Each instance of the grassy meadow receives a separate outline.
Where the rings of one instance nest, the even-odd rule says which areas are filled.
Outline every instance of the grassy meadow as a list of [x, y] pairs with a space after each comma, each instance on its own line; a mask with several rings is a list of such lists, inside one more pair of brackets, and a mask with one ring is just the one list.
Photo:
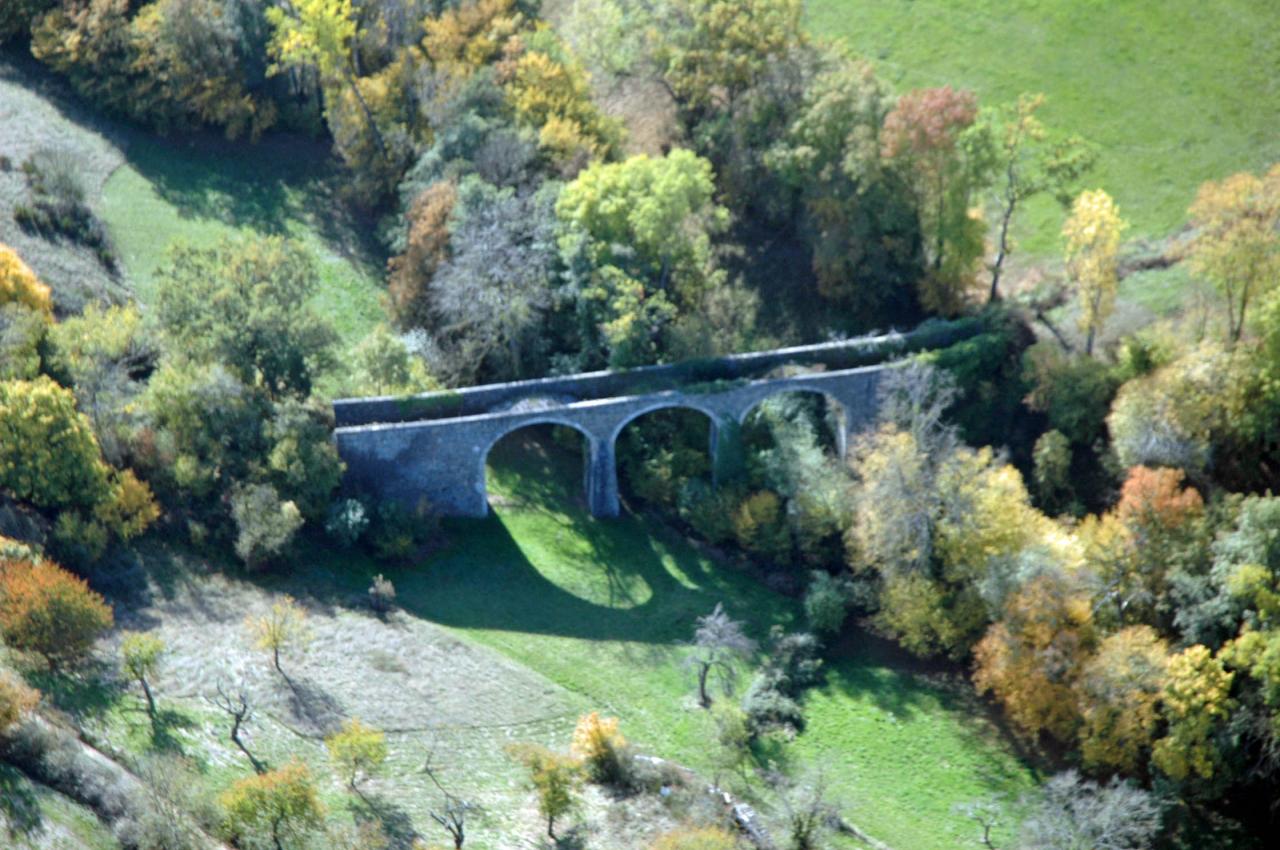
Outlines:
[[[664, 525], [636, 516], [601, 522], [589, 518], [582, 503], [576, 456], [525, 431], [496, 447], [489, 472], [493, 516], [483, 521], [449, 521], [443, 547], [412, 566], [389, 571], [360, 555], [305, 547], [291, 573], [247, 581], [211, 572], [189, 555], [149, 551], [144, 562], [154, 578], [148, 595], [119, 606], [123, 628], [158, 629], [171, 648], [157, 683], [162, 710], [158, 732], [143, 713], [141, 697], [124, 683], [87, 692], [46, 683], [46, 691], [86, 723], [99, 746], [135, 758], [157, 750], [186, 754], [210, 793], [248, 772], [248, 763], [227, 741], [228, 719], [207, 701], [219, 683], [242, 683], [256, 708], [245, 737], [258, 755], [277, 765], [296, 755], [317, 771], [330, 810], [359, 817], [363, 810], [327, 767], [322, 738], [344, 719], [354, 716], [387, 731], [391, 754], [386, 775], [367, 784], [369, 797], [403, 832], [434, 835], [428, 812], [439, 796], [420, 768], [430, 759], [452, 786], [483, 804], [486, 813], [470, 832], [469, 848], [517, 848], [537, 833], [536, 816], [518, 770], [502, 750], [507, 743], [531, 740], [565, 748], [577, 717], [592, 709], [621, 718], [622, 731], [641, 749], [712, 775], [715, 726], [695, 704], [691, 677], [681, 666], [694, 619], [721, 602], [761, 640], [773, 624], [803, 628], [796, 602], [767, 590], [741, 570], [700, 553]], [[805, 765], [822, 768], [848, 820], [899, 850], [952, 849], [968, 825], [952, 811], [956, 804], [995, 793], [1015, 796], [1034, 787], [1035, 775], [993, 725], [961, 676], [945, 670], [918, 668], [878, 640], [855, 630], [834, 651], [826, 683], [807, 696], [808, 730], [791, 743], [776, 742], [760, 754], [795, 772]], [[310, 609], [311, 643], [284, 656], [285, 682], [250, 644], [243, 623], [281, 593], [291, 593]], [[636, 813], [643, 800], [614, 805], [589, 800], [582, 818], [589, 847], [635, 848], [679, 816], [662, 808]], [[367, 610], [364, 591], [377, 571], [394, 580], [400, 610], [383, 621]], [[751, 799], [760, 791], [757, 780], [741, 790]]]
[[[857, 53], [868, 58], [897, 89], [947, 85], [973, 89], [987, 105], [1011, 102], [1022, 92], [1044, 92], [1049, 99], [1042, 113], [1046, 124], [1083, 135], [1100, 147], [1101, 159], [1091, 182], [1111, 192], [1132, 226], [1129, 236], [1162, 237], [1180, 228], [1199, 183], [1280, 160], [1280, 80], [1275, 63], [1280, 40], [1276, 6], [1269, 0], [1167, 0], [1157, 3], [1146, 0], [808, 0], [809, 29], [819, 37], [844, 39]], [[1040, 202], [1030, 209], [1021, 232], [1030, 253], [1057, 255], [1062, 211], [1052, 202]]]

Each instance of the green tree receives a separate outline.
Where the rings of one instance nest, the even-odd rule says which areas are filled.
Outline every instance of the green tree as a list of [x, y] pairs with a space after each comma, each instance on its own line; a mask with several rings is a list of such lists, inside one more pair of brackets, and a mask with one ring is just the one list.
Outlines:
[[122, 640], [121, 649], [122, 664], [125, 672], [139, 684], [143, 691], [147, 704], [149, 714], [154, 721], [156, 717], [156, 707], [150, 681], [154, 677], [166, 648], [163, 640], [156, 634], [132, 632], [126, 635]]
[[352, 791], [358, 793], [358, 782], [375, 774], [386, 760], [388, 753], [384, 732], [365, 725], [356, 717], [345, 722], [341, 729], [325, 738], [325, 745], [335, 769], [345, 780]]
[[1002, 110], [995, 117], [995, 135], [997, 147], [996, 171], [999, 176], [996, 182], [999, 218], [996, 254], [993, 264], [989, 301], [999, 298], [999, 284], [1004, 264], [1013, 247], [1009, 231], [1015, 214], [1029, 199], [1045, 193], [1052, 194], [1064, 207], [1070, 204], [1074, 184], [1094, 166], [1097, 151], [1077, 136], [1054, 138], [1035, 115], [1045, 103], [1045, 95], [1023, 93], [1013, 105]]
[[1117, 258], [1121, 233], [1127, 225], [1120, 217], [1118, 207], [1104, 190], [1084, 191], [1074, 201], [1071, 214], [1062, 229], [1066, 244], [1066, 261], [1068, 273], [1078, 288], [1081, 307], [1079, 327], [1086, 336], [1085, 354], [1091, 355], [1096, 336], [1113, 310], [1118, 285]]
[[669, 327], [679, 315], [694, 315], [711, 291], [723, 285], [726, 275], [716, 262], [711, 240], [728, 226], [728, 212], [715, 202], [711, 165], [688, 150], [677, 149], [661, 159], [638, 155], [620, 163], [591, 165], [562, 190], [555, 210], [563, 228], [560, 238], [561, 255], [578, 276], [578, 300], [587, 340], [600, 336], [610, 366], [636, 365], [662, 358], [670, 342]]
[[324, 811], [309, 771], [304, 764], [294, 761], [281, 768], [238, 780], [218, 798], [224, 812], [224, 832], [239, 847], [249, 850], [301, 850], [312, 846], [314, 835], [323, 825]]
[[539, 745], [525, 744], [511, 747], [508, 751], [528, 769], [530, 783], [538, 798], [539, 813], [547, 820], [547, 834], [552, 840], [556, 839], [554, 828], [556, 820], [569, 814], [577, 808], [579, 791], [583, 780], [582, 764], [574, 757], [556, 753]]
[[236, 553], [250, 569], [259, 568], [285, 551], [305, 521], [294, 501], [282, 499], [271, 484], [249, 483], [235, 486], [230, 493], [231, 516], [237, 531], [234, 547]]
[[272, 398], [309, 395], [314, 379], [333, 363], [332, 348], [337, 338], [330, 325], [316, 315], [307, 303], [317, 287], [318, 273], [310, 253], [298, 243], [277, 237], [225, 240], [210, 248], [181, 245], [171, 248], [166, 265], [160, 269], [155, 313], [169, 348], [201, 364], [221, 363], [248, 386], [262, 387]]

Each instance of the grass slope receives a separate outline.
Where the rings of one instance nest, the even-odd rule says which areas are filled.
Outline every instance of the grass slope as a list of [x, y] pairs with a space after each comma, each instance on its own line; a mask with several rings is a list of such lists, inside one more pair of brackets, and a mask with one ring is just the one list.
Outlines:
[[0, 763], [0, 845], [10, 850], [119, 850], [119, 843], [91, 812], [49, 788], [31, 781], [11, 766]]
[[[842, 37], [900, 89], [948, 84], [975, 90], [987, 104], [1010, 102], [1021, 92], [1042, 91], [1050, 98], [1042, 114], [1047, 124], [1083, 134], [1101, 147], [1101, 164], [1091, 180], [1111, 192], [1134, 227], [1130, 235], [1162, 236], [1178, 228], [1199, 183], [1245, 169], [1257, 169], [1280, 159], [1280, 136], [1274, 131], [1280, 110], [1280, 24], [1272, 0], [1224, 0], [1211, 4], [1190, 0], [885, 0], [809, 0], [809, 29], [822, 37]], [[1032, 209], [1023, 229], [1028, 249], [1038, 254], [1057, 253], [1061, 211], [1049, 201]]]
[[207, 247], [226, 237], [251, 234], [288, 236], [302, 242], [316, 259], [321, 281], [314, 303], [348, 341], [360, 338], [384, 317], [380, 303], [380, 270], [351, 235], [354, 231], [341, 214], [341, 206], [327, 189], [324, 144], [291, 137], [275, 137], [253, 145], [209, 139], [167, 140], [137, 134], [126, 149], [127, 160], [103, 185], [100, 213], [111, 232], [138, 299], [145, 304], [153, 294], [156, 269], [163, 263], [166, 250], [176, 240]]
[[[101, 747], [136, 756], [155, 750], [182, 752], [196, 761], [203, 786], [213, 793], [248, 771], [244, 758], [226, 741], [227, 720], [206, 702], [218, 681], [243, 682], [257, 708], [246, 734], [252, 748], [273, 764], [300, 757], [321, 777], [326, 804], [338, 815], [361, 810], [327, 767], [322, 734], [350, 716], [387, 730], [392, 755], [386, 776], [368, 783], [369, 796], [400, 831], [437, 835], [427, 813], [439, 798], [420, 768], [431, 757], [455, 788], [485, 805], [486, 818], [468, 833], [476, 848], [524, 848], [539, 829], [519, 771], [502, 750], [509, 742], [536, 741], [564, 748], [578, 715], [594, 709], [621, 717], [623, 732], [642, 749], [709, 772], [715, 728], [709, 715], [694, 705], [691, 679], [680, 667], [694, 618], [721, 602], [762, 639], [772, 624], [799, 626], [796, 601], [772, 593], [738, 570], [704, 557], [666, 527], [641, 517], [596, 522], [584, 512], [577, 458], [524, 432], [496, 447], [489, 477], [495, 512], [488, 520], [448, 522], [446, 546], [419, 564], [392, 571], [355, 554], [310, 547], [301, 552], [291, 573], [249, 582], [193, 569], [188, 555], [168, 563], [162, 549], [145, 553], [155, 583], [150, 598], [119, 606], [122, 628], [160, 630], [170, 649], [156, 687], [163, 708], [158, 732], [150, 727], [139, 696], [124, 684], [87, 690], [75, 683], [36, 682], [55, 703], [77, 714]], [[1034, 775], [990, 727], [967, 685], [948, 673], [914, 672], [880, 642], [855, 632], [837, 649], [828, 682], [807, 699], [808, 730], [792, 744], [778, 744], [768, 752], [783, 765], [822, 764], [850, 819], [899, 850], [950, 850], [964, 825], [952, 812], [954, 804], [1000, 792], [1015, 796], [1034, 786]], [[285, 684], [247, 640], [243, 617], [264, 610], [277, 593], [291, 593], [308, 606], [313, 640], [305, 649], [285, 653]], [[678, 817], [651, 800], [612, 805], [598, 798], [584, 812], [588, 845], [606, 850], [643, 847], [656, 829]], [[400, 611], [384, 622], [372, 616], [362, 604], [370, 576], [384, 571], [395, 583]]]

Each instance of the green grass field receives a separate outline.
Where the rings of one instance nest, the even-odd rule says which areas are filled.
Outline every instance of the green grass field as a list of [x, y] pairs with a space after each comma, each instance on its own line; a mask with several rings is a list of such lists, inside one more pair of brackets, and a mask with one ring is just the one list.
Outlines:
[[[1258, 169], [1280, 159], [1280, 62], [1280, 16], [1272, 0], [1164, 0], [809, 0], [809, 30], [824, 38], [843, 38], [899, 90], [947, 84], [975, 90], [986, 105], [1010, 102], [1021, 92], [1044, 92], [1049, 100], [1042, 113], [1047, 124], [1084, 135], [1100, 146], [1102, 160], [1091, 182], [1110, 191], [1133, 226], [1130, 235], [1163, 236], [1179, 228], [1199, 183], [1245, 169]], [[1057, 254], [1061, 212], [1051, 201], [1033, 206], [1022, 230], [1026, 248], [1035, 254]]]
[[[796, 602], [768, 591], [738, 568], [703, 556], [670, 529], [645, 518], [593, 521], [581, 506], [578, 458], [547, 441], [514, 438], [496, 447], [489, 476], [494, 515], [484, 521], [451, 521], [445, 526], [446, 546], [421, 563], [392, 570], [356, 554], [304, 546], [290, 571], [251, 582], [205, 572], [186, 554], [168, 563], [163, 548], [146, 553], [156, 582], [150, 601], [121, 608], [121, 627], [158, 629], [170, 648], [157, 684], [164, 722], [155, 736], [135, 689], [42, 686], [55, 702], [74, 711], [100, 746], [135, 756], [158, 749], [192, 756], [208, 792], [217, 791], [249, 768], [226, 739], [227, 720], [206, 701], [219, 680], [244, 683], [257, 708], [246, 737], [259, 755], [276, 765], [296, 756], [308, 762], [321, 780], [324, 799], [337, 817], [358, 806], [327, 768], [321, 738], [342, 718], [354, 716], [388, 731], [391, 756], [386, 776], [369, 783], [370, 795], [404, 827], [435, 836], [427, 811], [438, 797], [420, 768], [431, 757], [454, 786], [486, 807], [467, 844], [479, 848], [520, 848], [538, 829], [518, 769], [502, 751], [507, 743], [530, 740], [565, 748], [577, 717], [591, 709], [620, 717], [623, 732], [641, 749], [711, 774], [714, 723], [695, 703], [691, 679], [681, 665], [695, 618], [721, 602], [760, 639], [773, 623], [802, 628]], [[1015, 797], [1035, 786], [1035, 774], [993, 727], [962, 677], [909, 663], [883, 642], [853, 630], [834, 651], [828, 679], [805, 702], [809, 728], [793, 742], [773, 745], [767, 754], [791, 771], [820, 766], [848, 819], [898, 850], [950, 850], [968, 832], [954, 805], [999, 792]], [[247, 639], [244, 616], [265, 609], [274, 593], [290, 593], [307, 605], [313, 640], [304, 650], [285, 653], [288, 687]], [[584, 811], [590, 847], [629, 850], [672, 813], [655, 810], [621, 828], [635, 802], [609, 806], [602, 797]], [[371, 576], [381, 571], [394, 581], [401, 611], [383, 622], [362, 604]]]
[[205, 247], [231, 235], [284, 235], [300, 241], [316, 257], [321, 283], [313, 303], [348, 342], [361, 338], [384, 317], [380, 303], [381, 271], [364, 246], [354, 241], [352, 228], [343, 220], [341, 203], [330, 195], [324, 176], [325, 151], [322, 143], [287, 137], [268, 139], [254, 146], [203, 139], [182, 141], [161, 139], [137, 134], [126, 149], [126, 163], [114, 171], [103, 187], [99, 213], [108, 225], [137, 298], [144, 303], [150, 299], [157, 271], [169, 246], [178, 240]]

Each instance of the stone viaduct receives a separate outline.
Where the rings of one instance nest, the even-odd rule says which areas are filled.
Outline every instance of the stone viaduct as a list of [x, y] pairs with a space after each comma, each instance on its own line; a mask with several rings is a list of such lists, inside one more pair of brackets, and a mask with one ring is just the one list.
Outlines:
[[980, 332], [977, 320], [926, 323], [915, 331], [614, 372], [606, 371], [482, 386], [413, 396], [346, 399], [334, 402], [337, 447], [347, 466], [347, 482], [358, 490], [412, 504], [424, 497], [435, 510], [446, 516], [484, 517], [489, 511], [484, 472], [489, 451], [500, 439], [528, 425], [555, 424], [575, 429], [585, 437], [584, 487], [588, 507], [594, 517], [614, 517], [620, 512], [614, 444], [627, 424], [653, 411], [670, 408], [694, 409], [708, 417], [712, 468], [720, 475], [734, 468], [738, 429], [754, 408], [769, 397], [790, 391], [820, 393], [834, 401], [840, 423], [836, 445], [843, 456], [848, 438], [876, 417], [878, 380], [894, 358], [913, 352], [947, 346]]

